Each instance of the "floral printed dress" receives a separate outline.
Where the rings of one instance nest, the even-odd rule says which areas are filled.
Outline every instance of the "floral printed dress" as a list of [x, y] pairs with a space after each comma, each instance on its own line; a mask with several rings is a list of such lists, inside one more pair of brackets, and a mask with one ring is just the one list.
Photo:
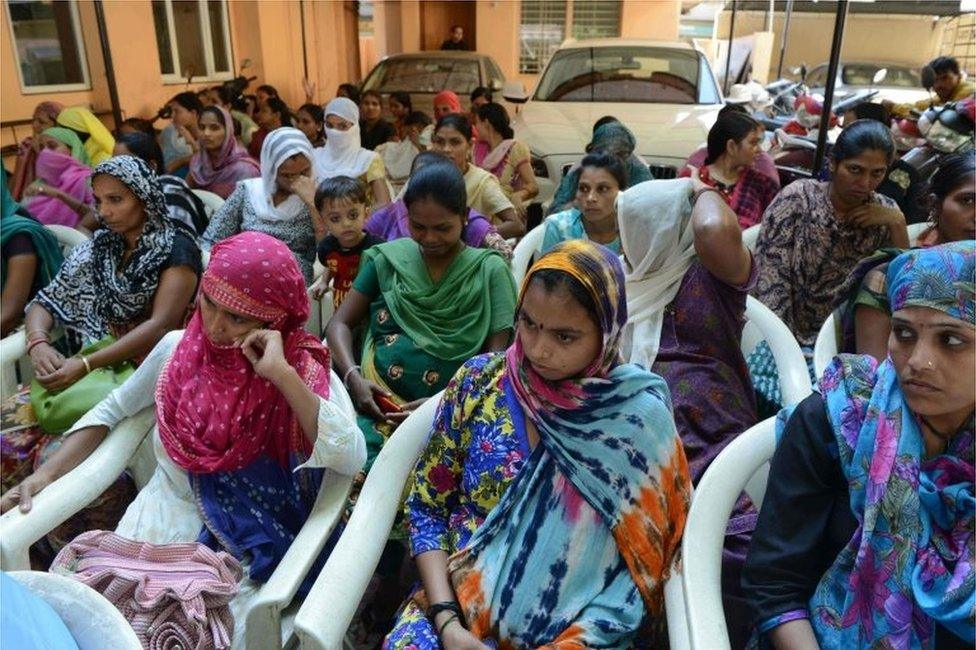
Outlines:
[[[506, 373], [491, 372], [490, 364], [496, 355], [477, 356], [464, 365], [446, 389], [428, 446], [418, 461], [413, 476], [413, 486], [406, 502], [412, 554], [416, 556], [429, 551], [442, 550], [450, 555], [465, 547], [473, 534], [494, 507], [523, 466], [530, 453], [523, 412], [508, 382]], [[424, 612], [427, 602], [422, 589], [418, 589], [406, 602], [397, 618], [395, 627], [384, 642], [384, 648], [439, 648], [437, 634]]]

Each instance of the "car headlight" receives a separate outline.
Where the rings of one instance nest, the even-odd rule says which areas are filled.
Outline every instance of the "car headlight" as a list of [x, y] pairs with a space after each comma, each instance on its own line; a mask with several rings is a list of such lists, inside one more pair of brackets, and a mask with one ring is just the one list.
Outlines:
[[546, 164], [544, 160], [533, 154], [531, 156], [531, 165], [534, 175], [538, 178], [549, 178], [549, 172]]

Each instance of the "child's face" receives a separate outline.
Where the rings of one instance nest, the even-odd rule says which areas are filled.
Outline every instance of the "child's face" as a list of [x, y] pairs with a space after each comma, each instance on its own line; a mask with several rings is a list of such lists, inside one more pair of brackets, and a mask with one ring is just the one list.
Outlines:
[[365, 205], [346, 198], [341, 199], [324, 199], [319, 207], [320, 213], [324, 221], [328, 233], [334, 236], [343, 248], [351, 248], [359, 244], [364, 235], [363, 230], [365, 218]]
[[406, 125], [405, 131], [408, 138], [413, 139], [418, 139], [422, 131], [422, 127], [416, 124]]

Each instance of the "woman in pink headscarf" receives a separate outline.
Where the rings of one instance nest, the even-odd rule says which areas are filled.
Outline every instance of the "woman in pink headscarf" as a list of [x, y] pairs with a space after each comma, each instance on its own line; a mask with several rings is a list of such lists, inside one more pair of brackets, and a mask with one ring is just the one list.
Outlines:
[[15, 201], [20, 201], [26, 188], [36, 177], [35, 166], [38, 154], [41, 148], [40, 141], [38, 137], [45, 129], [56, 126], [56, 119], [64, 106], [58, 102], [46, 101], [36, 105], [33, 115], [32, 124], [33, 135], [26, 138], [20, 142], [10, 189]]
[[29, 511], [32, 496], [81, 462], [122, 419], [156, 403], [157, 470], [121, 519], [116, 533], [129, 539], [159, 544], [196, 541], [230, 553], [245, 563], [247, 572], [230, 606], [235, 618], [234, 647], [243, 647], [243, 628], [250, 596], [271, 576], [311, 511], [325, 469], [348, 475], [357, 473], [366, 460], [365, 441], [354, 420], [330, 399], [330, 365], [328, 349], [303, 329], [310, 310], [303, 276], [288, 246], [269, 235], [248, 230], [215, 245], [201, 283], [196, 310], [185, 331], [168, 333], [129, 379], [64, 434], [65, 442], [37, 472], [3, 496], [6, 507], [18, 502], [22, 511]]
[[200, 112], [198, 123], [199, 139], [190, 144], [195, 150], [190, 162], [190, 170], [186, 180], [191, 187], [212, 192], [226, 199], [233, 191], [238, 181], [260, 177], [260, 167], [247, 151], [236, 139], [233, 119], [227, 110], [218, 106], [208, 106]]

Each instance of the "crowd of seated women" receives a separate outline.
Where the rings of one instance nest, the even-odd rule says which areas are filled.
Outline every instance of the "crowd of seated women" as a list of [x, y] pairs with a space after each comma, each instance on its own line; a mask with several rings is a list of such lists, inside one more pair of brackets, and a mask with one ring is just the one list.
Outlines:
[[[408, 94], [390, 97], [392, 124], [381, 118], [383, 97], [346, 90], [323, 106], [307, 102], [294, 116], [272, 86], [260, 87], [246, 146], [242, 105], [219, 93], [182, 93], [171, 101], [172, 123], [163, 137], [136, 124], [113, 138], [90, 111], [42, 103], [10, 184], [3, 184], [3, 334], [23, 325], [33, 380], [2, 403], [3, 512], [16, 508], [29, 517], [33, 498], [81, 464], [124, 419], [154, 405], [155, 473], [138, 493], [129, 474], [34, 546], [32, 560], [42, 567], [89, 548], [88, 531], [115, 531], [115, 552], [143, 553], [141, 543], [186, 550], [193, 542], [230, 555], [228, 640], [240, 648], [251, 598], [274, 571], [308, 518], [325, 471], [353, 478], [344, 516], [353, 511], [376, 458], [404, 420], [424, 402], [441, 394], [428, 439], [402, 495], [384, 552], [353, 629], [356, 644], [392, 648], [559, 647], [661, 647], [667, 643], [663, 588], [677, 562], [693, 489], [726, 446], [766, 416], [778, 414], [776, 451], [763, 504], [738, 498], [723, 543], [721, 591], [732, 648], [917, 648], [972, 647], [976, 607], [973, 429], [976, 404], [976, 153], [946, 155], [930, 184], [930, 227], [911, 249], [905, 218], [895, 202], [876, 192], [895, 156], [891, 133], [878, 120], [860, 119], [845, 127], [829, 153], [829, 178], [780, 185], [765, 168], [762, 125], [741, 112], [725, 109], [678, 179], [654, 180], [628, 127], [610, 115], [597, 122], [585, 155], [565, 173], [542, 224], [539, 248], [519, 287], [512, 278], [510, 242], [526, 233], [526, 207], [538, 191], [525, 145], [515, 140], [504, 108], [480, 93], [469, 115], [450, 91], [435, 97], [435, 124], [420, 138]], [[750, 294], [773, 311], [808, 352], [829, 315], [839, 322], [838, 355], [800, 404], [784, 404], [769, 346], [744, 356], [742, 340]], [[396, 195], [385, 177], [384, 144], [410, 143], [409, 175]], [[45, 224], [70, 225], [93, 234], [64, 257]], [[323, 340], [305, 330], [311, 298], [334, 304]], [[226, 199], [208, 218], [193, 190], [208, 190]], [[299, 589], [305, 593], [328, 557], [328, 544]], [[338, 380], [352, 399], [355, 417], [334, 399]], [[743, 228], [761, 226], [754, 253], [743, 241]]]

